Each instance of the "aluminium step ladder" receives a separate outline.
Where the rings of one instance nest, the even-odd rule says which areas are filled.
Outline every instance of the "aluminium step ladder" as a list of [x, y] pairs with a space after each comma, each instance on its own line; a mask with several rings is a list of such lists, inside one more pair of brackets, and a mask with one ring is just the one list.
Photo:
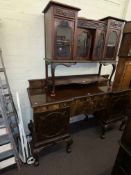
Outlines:
[[17, 112], [14, 104], [11, 92], [9, 85], [8, 80], [6, 73], [2, 56], [2, 51], [0, 48], [0, 171], [4, 170], [6, 168], [16, 164], [19, 170], [20, 168], [21, 162], [19, 156], [19, 150], [20, 146], [19, 137], [18, 118]]

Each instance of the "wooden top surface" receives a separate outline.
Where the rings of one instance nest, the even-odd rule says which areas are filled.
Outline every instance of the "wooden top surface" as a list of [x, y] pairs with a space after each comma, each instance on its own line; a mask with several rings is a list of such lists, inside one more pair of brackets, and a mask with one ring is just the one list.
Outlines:
[[99, 87], [98, 85], [94, 84], [90, 85], [86, 85], [84, 86], [82, 85], [76, 86], [74, 85], [70, 86], [66, 86], [59, 88], [57, 88], [55, 92], [55, 96], [53, 97], [49, 94], [44, 92], [44, 88], [32, 89], [28, 88], [28, 93], [31, 104], [32, 107], [45, 106], [43, 105], [53, 104], [66, 101], [71, 101], [77, 98], [95, 95], [104, 94], [109, 92], [107, 86]]
[[82, 10], [80, 8], [69, 5], [58, 2], [54, 1], [49, 1], [49, 2], [46, 6], [44, 10], [41, 12], [46, 13], [47, 11], [50, 7], [50, 6], [54, 5], [62, 7], [71, 9], [79, 11], [80, 10]]

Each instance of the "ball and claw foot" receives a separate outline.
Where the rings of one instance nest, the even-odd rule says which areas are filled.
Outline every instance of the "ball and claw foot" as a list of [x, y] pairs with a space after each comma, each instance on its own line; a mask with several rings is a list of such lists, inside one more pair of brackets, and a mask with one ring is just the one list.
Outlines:
[[71, 139], [67, 141], [67, 145], [66, 150], [67, 153], [71, 153], [72, 149], [71, 148], [72, 143], [73, 145], [73, 140]]
[[67, 153], [71, 153], [71, 151], [72, 151], [70, 146], [67, 146], [66, 151]]
[[34, 163], [35, 168], [37, 166], [39, 166], [39, 161], [36, 159]]
[[101, 138], [101, 139], [105, 139], [106, 138], [104, 133], [103, 135], [102, 133]]

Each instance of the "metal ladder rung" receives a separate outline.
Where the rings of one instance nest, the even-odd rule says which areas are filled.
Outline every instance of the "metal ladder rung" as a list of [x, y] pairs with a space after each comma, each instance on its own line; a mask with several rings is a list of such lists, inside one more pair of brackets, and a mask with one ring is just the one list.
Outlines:
[[3, 135], [5, 136], [0, 136], [0, 146], [2, 146], [2, 145], [10, 143], [9, 138], [9, 136], [7, 135]]
[[0, 72], [4, 72], [6, 70], [4, 68], [0, 68]]
[[1, 162], [0, 169], [1, 170], [5, 169], [6, 168], [15, 164], [16, 164], [15, 157], [12, 157], [8, 159]]
[[7, 84], [3, 84], [2, 87], [4, 89], [8, 89], [8, 85]]
[[7, 129], [5, 128], [1, 128], [0, 131], [0, 136], [7, 135], [8, 133]]
[[4, 152], [6, 152], [10, 150], [12, 150], [12, 148], [11, 143], [6, 144], [2, 145], [0, 147], [0, 154]]
[[2, 153], [0, 153], [0, 161], [3, 161], [9, 158], [14, 157], [13, 152], [14, 151], [10, 150]]

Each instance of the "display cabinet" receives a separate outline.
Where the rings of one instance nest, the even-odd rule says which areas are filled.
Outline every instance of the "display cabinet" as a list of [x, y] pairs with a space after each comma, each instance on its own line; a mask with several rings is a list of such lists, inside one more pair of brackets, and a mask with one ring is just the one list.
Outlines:
[[81, 9], [53, 1], [50, 1], [43, 11], [44, 15], [45, 27], [45, 55], [46, 59], [59, 60], [64, 60], [62, 61], [69, 60], [86, 60], [84, 61], [93, 60], [91, 61], [98, 60], [115, 60], [117, 53], [124, 24], [125, 21], [117, 18], [111, 17], [107, 17], [100, 20], [92, 20], [80, 17], [78, 19], [78, 11]]
[[69, 60], [74, 58], [74, 47], [76, 32], [76, 27], [77, 17], [78, 11], [81, 9], [67, 5], [62, 4], [54, 1], [50, 1], [46, 7], [43, 12], [44, 13], [45, 29], [45, 54], [46, 58], [50, 59], [59, 60]]
[[125, 21], [117, 18], [111, 17], [107, 17], [102, 19], [101, 20], [105, 22], [107, 26], [106, 31], [105, 45], [104, 46], [103, 59], [111, 60], [115, 60], [116, 58], [119, 46], [120, 45], [121, 33], [123, 29]]

